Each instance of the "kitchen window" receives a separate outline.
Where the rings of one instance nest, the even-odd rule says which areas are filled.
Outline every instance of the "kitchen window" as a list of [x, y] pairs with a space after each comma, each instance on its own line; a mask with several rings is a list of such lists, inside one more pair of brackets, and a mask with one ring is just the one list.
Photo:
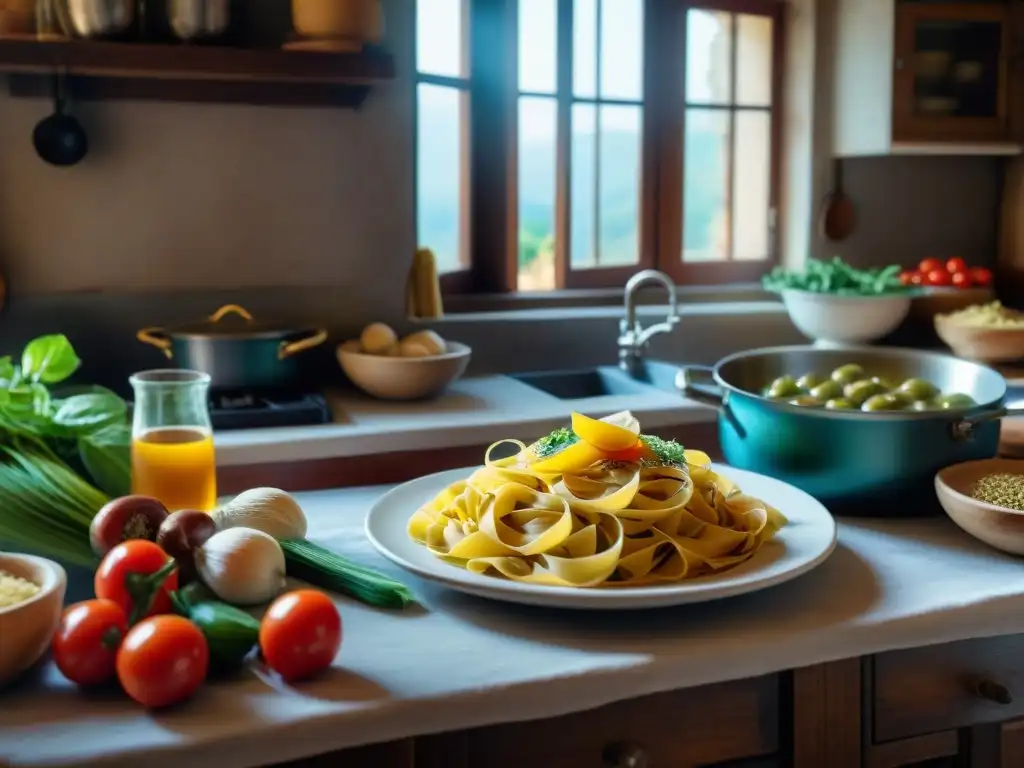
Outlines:
[[770, 0], [417, 0], [417, 238], [435, 252], [445, 291], [503, 293], [621, 286], [638, 268], [655, 267], [670, 273], [680, 285], [753, 281], [776, 263], [775, 224], [779, 182], [782, 3]]

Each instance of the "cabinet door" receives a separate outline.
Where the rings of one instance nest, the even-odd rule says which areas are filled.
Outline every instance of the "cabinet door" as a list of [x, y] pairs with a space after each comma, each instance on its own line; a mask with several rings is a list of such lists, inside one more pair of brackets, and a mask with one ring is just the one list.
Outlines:
[[1012, 139], [1010, 112], [1010, 10], [1007, 4], [898, 3], [897, 7], [893, 104], [893, 143], [935, 143], [1004, 142]]

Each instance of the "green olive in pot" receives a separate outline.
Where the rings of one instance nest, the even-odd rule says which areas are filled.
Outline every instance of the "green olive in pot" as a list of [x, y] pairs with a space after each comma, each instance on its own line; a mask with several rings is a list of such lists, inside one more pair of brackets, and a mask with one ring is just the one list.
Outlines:
[[820, 407], [823, 403], [815, 397], [808, 395], [799, 395], [799, 396], [787, 400], [790, 404], [807, 407]]
[[800, 395], [801, 391], [794, 378], [787, 375], [778, 378], [773, 381], [765, 391], [765, 396], [774, 399], [786, 399]]
[[824, 406], [826, 409], [833, 410], [849, 410], [856, 409], [857, 406], [851, 401], [844, 398], [835, 398], [827, 401]]
[[816, 386], [810, 390], [810, 395], [821, 401], [826, 401], [842, 397], [843, 393], [843, 386], [837, 382], [832, 380], [828, 380]]
[[906, 380], [899, 386], [898, 391], [906, 396], [911, 400], [916, 402], [921, 401], [929, 401], [939, 395], [939, 390], [935, 385], [928, 381], [918, 378], [911, 378]]
[[854, 364], [848, 364], [839, 367], [832, 371], [831, 375], [831, 379], [844, 386], [865, 378], [865, 371], [861, 366]]
[[822, 383], [822, 378], [813, 372], [802, 375], [796, 382], [798, 387], [805, 392], [810, 392]]
[[878, 383], [869, 379], [864, 379], [846, 385], [844, 388], [844, 397], [854, 403], [858, 407], [864, 403], [873, 396], [883, 394], [885, 391], [884, 387]]
[[976, 401], [968, 395], [960, 393], [953, 393], [946, 395], [942, 395], [935, 399], [935, 404], [939, 409], [946, 410], [957, 410], [970, 408], [977, 405]]
[[887, 411], [897, 411], [905, 409], [906, 405], [905, 400], [888, 393], [874, 395], [865, 400], [860, 409], [868, 412]]

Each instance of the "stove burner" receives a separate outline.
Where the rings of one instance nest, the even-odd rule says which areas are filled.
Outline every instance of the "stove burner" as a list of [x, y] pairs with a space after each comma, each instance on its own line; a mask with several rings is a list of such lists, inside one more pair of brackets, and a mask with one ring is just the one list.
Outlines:
[[210, 396], [210, 414], [214, 430], [229, 430], [322, 424], [332, 422], [332, 417], [324, 396], [315, 393], [287, 392], [265, 393], [238, 391], [213, 391]]

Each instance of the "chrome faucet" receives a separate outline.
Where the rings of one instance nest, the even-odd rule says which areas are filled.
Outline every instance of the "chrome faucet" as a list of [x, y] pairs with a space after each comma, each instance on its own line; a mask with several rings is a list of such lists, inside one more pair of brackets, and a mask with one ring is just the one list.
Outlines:
[[[633, 376], [638, 370], [646, 348], [652, 338], [657, 335], [671, 332], [678, 322], [676, 289], [673, 280], [666, 274], [656, 270], [648, 269], [636, 273], [625, 285], [625, 316], [620, 322], [620, 334], [618, 340], [620, 368]], [[669, 300], [669, 312], [665, 321], [643, 329], [637, 318], [635, 292], [647, 283], [660, 283], [666, 288]]]

